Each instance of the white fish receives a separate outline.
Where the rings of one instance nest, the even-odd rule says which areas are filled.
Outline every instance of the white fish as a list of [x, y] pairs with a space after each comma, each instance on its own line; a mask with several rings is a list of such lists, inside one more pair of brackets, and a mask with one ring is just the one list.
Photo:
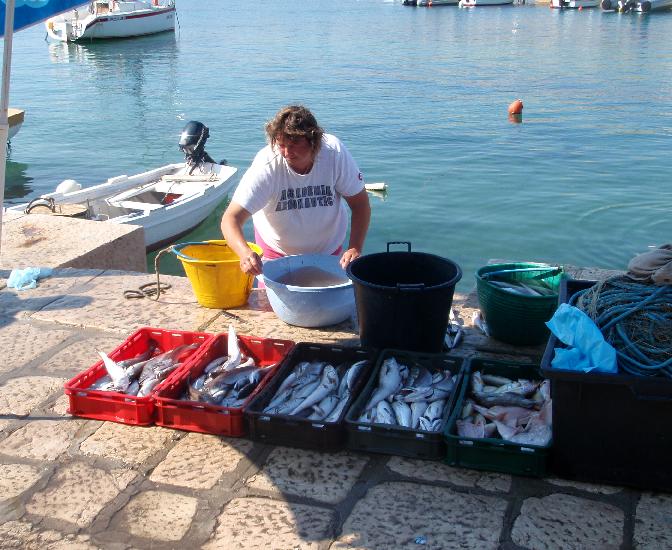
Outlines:
[[98, 353], [102, 359], [105, 367], [117, 391], [124, 392], [126, 391], [130, 384], [130, 380], [126, 371], [123, 367], [120, 366], [108, 356], [104, 352], [98, 351]]
[[375, 420], [375, 413], [376, 409], [368, 409], [362, 413], [358, 419], [358, 422], [367, 423], [373, 423]]
[[334, 422], [339, 419], [341, 414], [348, 402], [350, 398], [350, 393], [346, 391], [346, 392], [343, 396], [339, 396], [339, 401], [337, 405], [329, 414], [324, 420], [327, 422]]
[[240, 366], [241, 358], [242, 357], [237, 337], [234, 326], [231, 323], [229, 326], [227, 342], [227, 348], [228, 358], [223, 367], [226, 370], [230, 370]]
[[480, 329], [485, 336], [490, 336], [489, 330], [487, 324], [484, 320], [480, 311], [475, 311], [472, 315], [472, 325]]
[[407, 427], [411, 427], [412, 412], [410, 407], [405, 403], [401, 401], [394, 401], [391, 406], [395, 416], [397, 422], [400, 426]]
[[312, 420], [322, 420], [326, 418], [334, 409], [339, 403], [339, 399], [337, 395], [332, 394], [328, 395], [318, 403], [313, 406], [313, 412], [308, 418]]
[[374, 422], [384, 424], [396, 424], [396, 421], [394, 413], [390, 405], [387, 401], [383, 400], [379, 401], [376, 407], [376, 418]]
[[402, 381], [400, 370], [400, 366], [394, 358], [390, 357], [383, 362], [379, 374], [379, 383], [365, 409], [370, 409], [374, 407], [381, 401], [386, 399], [398, 391], [401, 387]]
[[457, 428], [457, 432], [460, 437], [477, 438], [483, 438], [485, 435], [485, 421], [483, 417], [479, 415], [481, 417], [471, 417], [466, 420], [459, 420], [456, 422]]
[[337, 390], [339, 383], [338, 373], [332, 365], [325, 365], [321, 378], [318, 385], [291, 414], [297, 414], [302, 411], [321, 401], [329, 394]]
[[419, 424], [419, 419], [424, 413], [428, 406], [428, 401], [417, 401], [412, 403], [411, 403], [410, 407], [412, 415], [411, 420], [411, 428], [417, 428]]
[[442, 417], [442, 414], [446, 403], [443, 399], [431, 402], [422, 416], [431, 422]]
[[494, 422], [501, 437], [505, 440], [512, 440], [513, 436], [521, 432], [521, 427], [512, 427], [507, 425], [502, 422], [495, 420]]
[[354, 386], [354, 382], [356, 381], [358, 376], [361, 371], [369, 362], [368, 360], [363, 360], [353, 364], [346, 372], [341, 380], [338, 390], [338, 395], [341, 396], [345, 395], [346, 390], [347, 391], [351, 392]]
[[221, 356], [214, 359], [208, 363], [205, 367], [203, 371], [206, 375], [212, 371], [221, 365], [225, 363], [225, 361], [229, 358], [226, 356]]

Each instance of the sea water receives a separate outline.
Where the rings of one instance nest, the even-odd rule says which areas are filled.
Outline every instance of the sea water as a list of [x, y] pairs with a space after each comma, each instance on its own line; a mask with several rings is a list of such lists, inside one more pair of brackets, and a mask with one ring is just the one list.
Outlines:
[[[474, 271], [494, 258], [623, 269], [633, 255], [671, 240], [672, 171], [669, 159], [672, 133], [672, 12], [643, 15], [608, 13], [595, 9], [558, 11], [534, 4], [468, 9], [449, 6], [417, 8], [382, 0], [247, 2], [239, 0], [177, 0], [178, 32], [133, 39], [77, 44], [47, 43], [42, 25], [16, 33], [13, 46], [10, 106], [27, 110], [24, 125], [13, 140], [6, 173], [6, 203], [16, 204], [53, 190], [61, 180], [72, 177], [84, 185], [182, 160], [177, 145], [181, 129], [190, 119], [204, 122], [210, 129], [207, 152], [239, 168], [239, 178], [264, 143], [263, 125], [281, 106], [299, 102], [310, 107], [325, 130], [338, 136], [353, 154], [368, 182], [387, 182], [388, 195], [371, 197], [372, 219], [364, 253], [410, 249], [447, 257], [460, 265], [465, 273], [457, 288], [472, 289]], [[222, 206], [184, 241], [219, 239]], [[525, 104], [521, 123], [509, 120], [507, 106], [518, 97]], [[181, 274], [181, 265], [170, 255], [164, 255], [159, 269]], [[254, 238], [249, 224], [245, 237]]]

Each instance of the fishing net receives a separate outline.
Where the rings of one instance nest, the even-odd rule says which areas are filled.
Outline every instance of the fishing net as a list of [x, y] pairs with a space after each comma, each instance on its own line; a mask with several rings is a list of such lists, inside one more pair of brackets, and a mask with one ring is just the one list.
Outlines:
[[616, 350], [620, 369], [632, 374], [651, 376], [663, 375], [672, 378], [672, 285], [656, 285], [639, 282], [625, 276], [617, 276], [598, 283], [586, 290], [576, 293], [569, 302], [589, 316], [600, 329], [604, 337]]

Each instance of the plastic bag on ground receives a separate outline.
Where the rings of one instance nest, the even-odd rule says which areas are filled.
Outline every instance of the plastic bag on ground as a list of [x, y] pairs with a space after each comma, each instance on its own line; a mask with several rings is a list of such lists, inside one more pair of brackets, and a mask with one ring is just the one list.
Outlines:
[[38, 279], [44, 278], [50, 276], [53, 270], [50, 268], [29, 267], [31, 268], [19, 269], [13, 269], [7, 281], [7, 288], [15, 288], [20, 291], [36, 288]]

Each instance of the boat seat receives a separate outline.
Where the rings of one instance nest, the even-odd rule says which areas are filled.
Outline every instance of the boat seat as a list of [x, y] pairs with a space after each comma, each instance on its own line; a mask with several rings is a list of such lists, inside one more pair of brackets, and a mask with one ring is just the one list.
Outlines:
[[162, 204], [152, 204], [143, 202], [131, 201], [110, 201], [109, 205], [132, 210], [138, 210], [149, 211], [159, 209], [165, 206]]

